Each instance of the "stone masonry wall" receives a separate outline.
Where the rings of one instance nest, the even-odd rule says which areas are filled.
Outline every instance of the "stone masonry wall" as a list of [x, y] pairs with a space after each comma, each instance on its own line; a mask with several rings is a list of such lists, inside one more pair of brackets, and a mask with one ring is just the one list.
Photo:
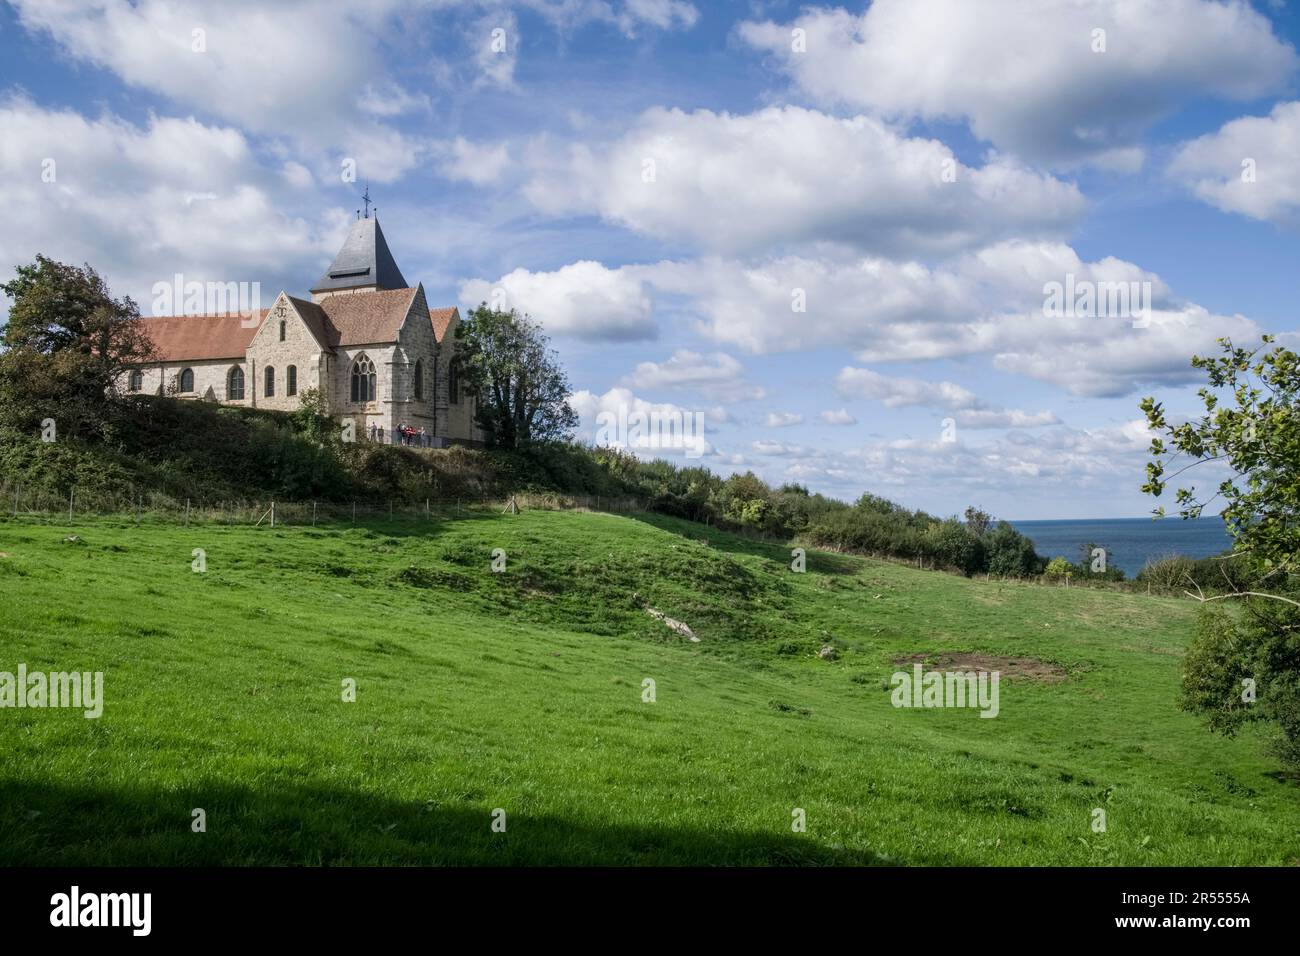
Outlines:
[[[299, 409], [301, 396], [308, 388], [316, 388], [328, 397], [328, 384], [323, 375], [323, 358], [322, 347], [286, 296], [281, 294], [250, 343], [247, 353], [251, 374], [249, 380], [257, 389], [252, 403], [255, 407], [291, 411]], [[266, 396], [266, 368], [274, 369], [274, 396]], [[296, 395], [288, 394], [288, 370], [291, 366], [296, 368]], [[280, 339], [281, 322], [284, 326], [284, 341]]]

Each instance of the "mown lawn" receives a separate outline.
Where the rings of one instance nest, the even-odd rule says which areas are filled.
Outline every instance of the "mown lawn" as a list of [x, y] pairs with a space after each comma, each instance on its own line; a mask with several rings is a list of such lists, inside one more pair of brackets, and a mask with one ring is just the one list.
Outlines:
[[[98, 721], [69, 710], [0, 709], [0, 864], [1000, 864], [1273, 865], [1300, 861], [1300, 790], [1252, 737], [1221, 740], [1175, 707], [1180, 661], [1194, 613], [1188, 602], [1118, 593], [991, 582], [812, 552], [805, 575], [789, 570], [790, 552], [668, 519], [538, 511], [350, 526], [255, 528], [86, 519], [69, 526], [0, 519], [0, 671], [104, 671], [106, 705]], [[897, 657], [950, 650], [1046, 661], [1065, 670], [1065, 681], [1003, 680], [998, 718], [980, 719], [976, 710], [894, 709], [887, 685]], [[644, 612], [645, 603], [689, 624], [701, 640], [693, 644]], [[191, 832], [192, 809], [206, 811], [207, 833]], [[207, 572], [192, 572], [193, 548], [206, 551]], [[344, 678], [357, 681], [356, 703], [342, 701]], [[805, 810], [807, 832], [792, 832], [793, 809]], [[1092, 831], [1094, 808], [1106, 810], [1106, 833]], [[505, 550], [506, 571], [490, 571], [494, 548]], [[655, 681], [655, 702], [642, 702], [644, 679]], [[505, 810], [506, 832], [491, 830], [496, 809]], [[839, 660], [818, 659], [823, 644], [835, 646]]]

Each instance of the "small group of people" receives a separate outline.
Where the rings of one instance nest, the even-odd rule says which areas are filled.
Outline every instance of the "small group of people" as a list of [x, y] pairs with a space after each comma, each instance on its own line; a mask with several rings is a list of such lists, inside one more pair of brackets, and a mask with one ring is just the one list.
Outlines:
[[417, 430], [404, 422], [397, 425], [397, 441], [404, 445], [418, 447], [429, 447], [429, 436], [423, 426]]
[[[425, 448], [433, 447], [433, 436], [427, 432], [423, 426], [417, 429], [402, 421], [390, 434], [392, 443]], [[385, 443], [385, 431], [382, 425], [371, 422], [369, 429], [369, 438], [371, 442]]]

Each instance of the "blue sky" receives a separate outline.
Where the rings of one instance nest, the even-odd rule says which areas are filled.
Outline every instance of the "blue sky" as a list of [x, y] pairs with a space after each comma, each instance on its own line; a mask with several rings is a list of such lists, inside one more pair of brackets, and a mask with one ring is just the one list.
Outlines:
[[[327, 2], [13, 0], [0, 10], [0, 270], [44, 254], [94, 265], [149, 312], [156, 281], [260, 282], [267, 301], [282, 288], [301, 296], [334, 255], [366, 182], [406, 279], [423, 283], [430, 303], [470, 307], [485, 297], [526, 310], [545, 326], [570, 373], [586, 440], [595, 439], [596, 414], [624, 407], [705, 413], [704, 463], [719, 471], [747, 470], [849, 499], [867, 490], [944, 515], [974, 503], [1007, 518], [1125, 516], [1149, 512], [1139, 487], [1147, 442], [1136, 401], [1154, 393], [1176, 414], [1195, 413], [1197, 379], [1186, 360], [1224, 334], [1245, 342], [1268, 330], [1293, 338], [1300, 240], [1300, 17], [1293, 5], [1202, 0], [986, 0], [887, 0], [842, 6], [672, 0], [528, 0], [516, 3], [385, 0], [348, 6]], [[1044, 307], [1046, 283], [1150, 282], [1152, 308], [1141, 328], [1126, 314], [1058, 316]]]

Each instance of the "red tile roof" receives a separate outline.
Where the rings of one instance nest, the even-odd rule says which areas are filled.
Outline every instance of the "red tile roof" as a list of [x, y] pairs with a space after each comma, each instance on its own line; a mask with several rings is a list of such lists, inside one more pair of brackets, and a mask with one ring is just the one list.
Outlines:
[[395, 342], [419, 288], [405, 289], [334, 294], [327, 297], [318, 305], [326, 321], [327, 336], [326, 345], [332, 347]]
[[453, 317], [458, 313], [456, 307], [430, 309], [430, 316], [435, 338], [441, 344]]
[[140, 321], [154, 345], [154, 361], [170, 362], [224, 359], [243, 359], [248, 346], [269, 310], [263, 309], [245, 316], [238, 313], [208, 316], [184, 316], [142, 317]]
[[[404, 289], [330, 295], [319, 304], [290, 296], [290, 300], [323, 348], [395, 342], [419, 288]], [[241, 315], [145, 317], [140, 320], [155, 345], [155, 361], [173, 362], [224, 359], [242, 359], [258, 328], [270, 310], [264, 308], [245, 321]], [[457, 311], [455, 307], [428, 310], [435, 338], [441, 343]]]
[[331, 332], [328, 320], [324, 312], [319, 305], [310, 301], [288, 296], [289, 300], [296, 309], [318, 342], [327, 349], [332, 348], [331, 339]]

